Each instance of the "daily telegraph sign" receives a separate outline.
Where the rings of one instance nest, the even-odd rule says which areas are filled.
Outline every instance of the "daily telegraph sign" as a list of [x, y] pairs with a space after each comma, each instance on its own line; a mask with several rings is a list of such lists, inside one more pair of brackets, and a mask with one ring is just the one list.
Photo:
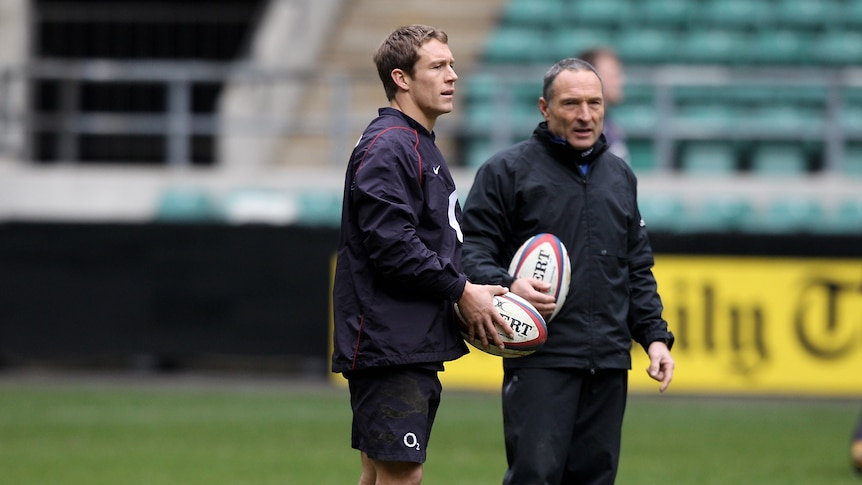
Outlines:
[[[707, 394], [712, 393], [862, 396], [862, 259], [835, 259], [657, 255], [654, 271], [665, 307], [664, 316], [677, 338], [672, 352], [678, 366], [671, 387], [672, 392]], [[500, 359], [473, 350], [470, 355], [448, 364], [441, 378], [446, 386], [498, 389], [502, 378]], [[659, 384], [646, 377], [647, 358], [639, 345], [634, 344], [630, 389], [656, 393]], [[578, 282], [572, 281], [572, 291], [578, 291]]]

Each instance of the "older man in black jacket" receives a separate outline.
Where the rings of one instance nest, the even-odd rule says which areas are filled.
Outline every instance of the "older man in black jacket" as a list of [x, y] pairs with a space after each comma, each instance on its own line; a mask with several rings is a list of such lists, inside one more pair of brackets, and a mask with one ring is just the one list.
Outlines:
[[464, 207], [464, 268], [474, 282], [504, 285], [533, 304], [546, 316], [556, 308], [553, 298], [545, 293], [548, 284], [535, 279], [514, 279], [506, 271], [510, 259], [524, 240], [538, 233], [552, 233], [564, 241], [572, 262], [571, 288], [564, 305], [548, 326], [550, 335], [544, 347], [530, 356], [504, 360], [503, 407], [508, 469], [503, 484], [613, 484], [618, 466], [621, 434], [633, 340], [642, 345], [650, 357], [649, 375], [660, 382], [664, 392], [671, 380], [675, 363], [669, 351], [674, 339], [661, 315], [663, 309], [651, 268], [654, 262], [645, 226], [638, 209], [636, 178], [626, 162], [609, 152], [603, 134], [604, 103], [600, 76], [590, 64], [578, 59], [564, 59], [547, 72], [538, 106], [546, 121], [540, 123], [531, 137], [493, 156], [479, 170]]

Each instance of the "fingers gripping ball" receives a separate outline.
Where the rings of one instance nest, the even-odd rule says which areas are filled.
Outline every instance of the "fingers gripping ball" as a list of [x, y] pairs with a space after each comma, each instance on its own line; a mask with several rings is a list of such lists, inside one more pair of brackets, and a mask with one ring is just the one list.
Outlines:
[[462, 319], [458, 305], [455, 304], [456, 319], [463, 338], [470, 344], [479, 350], [494, 355], [510, 358], [528, 355], [539, 349], [547, 339], [547, 326], [545, 320], [531, 304], [516, 294], [510, 292], [505, 294], [494, 296], [494, 304], [500, 314], [507, 322], [515, 333], [514, 338], [509, 338], [501, 329], [497, 329], [499, 335], [504, 344], [505, 350], [491, 344], [486, 350], [479, 341], [470, 341], [468, 328]]
[[514, 255], [509, 268], [509, 274], [516, 278], [535, 278], [551, 284], [548, 293], [556, 297], [556, 309], [547, 319], [548, 323], [555, 317], [564, 305], [569, 289], [571, 277], [571, 262], [566, 248], [558, 237], [549, 233], [541, 233], [530, 238], [523, 243]]

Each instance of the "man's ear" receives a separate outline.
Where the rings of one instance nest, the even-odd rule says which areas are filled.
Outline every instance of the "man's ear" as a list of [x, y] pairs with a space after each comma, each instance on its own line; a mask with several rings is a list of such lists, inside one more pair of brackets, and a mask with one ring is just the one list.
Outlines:
[[538, 106], [541, 113], [546, 120], [548, 119], [548, 104], [544, 97], [540, 97], [538, 101]]
[[403, 70], [399, 69], [395, 69], [391, 71], [391, 76], [395, 84], [401, 89], [405, 91], [409, 91], [409, 77]]

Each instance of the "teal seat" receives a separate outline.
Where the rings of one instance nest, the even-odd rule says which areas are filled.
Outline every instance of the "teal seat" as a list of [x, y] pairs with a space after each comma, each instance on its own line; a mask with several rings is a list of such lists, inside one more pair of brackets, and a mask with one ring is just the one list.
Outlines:
[[486, 61], [504, 63], [537, 62], [545, 62], [550, 54], [547, 48], [547, 39], [542, 31], [525, 27], [499, 26], [491, 35], [485, 50]]
[[681, 151], [680, 168], [683, 174], [697, 176], [729, 176], [737, 173], [737, 159], [734, 147], [728, 143], [716, 142], [693, 142], [684, 146]]
[[163, 191], [158, 199], [155, 214], [155, 220], [169, 222], [213, 222], [221, 219], [221, 211], [215, 198], [205, 189], [194, 187], [173, 187]]
[[841, 163], [840, 168], [840, 174], [856, 178], [862, 178], [862, 145], [853, 144], [851, 145], [846, 145], [844, 151], [844, 158]]
[[773, 15], [773, 9], [767, 2], [747, 0], [708, 0], [697, 9], [698, 26], [719, 26], [733, 28], [744, 28], [754, 25], [767, 25], [771, 22]]
[[636, 18], [636, 8], [637, 0], [603, 0], [599, 1], [591, 0], [571, 0], [564, 5], [563, 12], [559, 20], [565, 24], [570, 24], [574, 21], [580, 24], [601, 25], [631, 25], [631, 21]]
[[613, 45], [624, 62], [637, 64], [644, 63], [671, 63], [677, 61], [677, 52], [679, 48], [676, 35], [672, 30], [656, 28], [637, 28], [631, 27], [622, 30]]
[[745, 231], [753, 222], [756, 214], [752, 203], [746, 199], [728, 195], [720, 195], [716, 196], [707, 196], [696, 205], [688, 223], [691, 232], [714, 232]]
[[312, 191], [302, 192], [296, 195], [298, 211], [297, 223], [310, 226], [324, 226], [335, 227], [340, 226], [342, 205], [342, 193], [339, 191], [321, 191]]
[[701, 64], [737, 64], [746, 60], [750, 52], [750, 43], [747, 33], [743, 30], [736, 30], [721, 28], [711, 29], [692, 29], [680, 38], [678, 48], [683, 61]]
[[851, 30], [829, 29], [823, 34], [816, 36], [812, 39], [812, 52], [816, 52], [816, 60], [823, 63], [840, 66], [849, 65], [854, 66], [858, 65], [862, 56], [862, 32]]
[[640, 17], [651, 25], [687, 25], [696, 11], [696, 5], [689, 0], [652, 0], [638, 3]]
[[611, 44], [615, 35], [613, 30], [603, 28], [594, 26], [583, 26], [561, 25], [550, 34], [551, 43], [549, 47], [555, 53], [558, 59], [574, 57], [580, 52], [587, 49], [602, 46], [612, 45]]
[[824, 227], [824, 216], [823, 211], [818, 201], [799, 197], [788, 197], [774, 200], [767, 205], [766, 209], [758, 219], [756, 224], [752, 226], [750, 230], [772, 233], [802, 233], [821, 232]]
[[630, 139], [626, 142], [629, 154], [629, 164], [637, 175], [648, 174], [659, 170], [659, 164], [655, 157], [655, 153], [653, 143], [647, 140], [638, 140]]
[[804, 31], [785, 28], [781, 29], [761, 29], [751, 38], [751, 51], [748, 59], [763, 64], [794, 65], [806, 64], [814, 60], [811, 56], [817, 53], [811, 50], [812, 37]]
[[620, 125], [626, 133], [637, 132], [645, 132], [650, 131], [656, 127], [658, 116], [654, 104], [638, 104], [626, 102], [612, 108], [612, 116], [614, 121]]
[[862, 198], [840, 200], [831, 218], [831, 222], [830, 226], [833, 232], [862, 234]]
[[753, 152], [752, 159], [752, 174], [759, 176], [788, 176], [797, 177], [805, 175], [807, 171], [807, 157], [802, 147], [786, 143], [781, 145], [765, 144], [756, 147]]
[[842, 20], [842, 16], [843, 6], [830, 0], [775, 0], [776, 3], [773, 8], [775, 22], [780, 25], [799, 26], [809, 26], [816, 27], [833, 24]]
[[686, 230], [685, 224], [687, 212], [686, 207], [682, 199], [678, 196], [671, 194], [651, 194], [639, 196], [638, 204], [641, 215], [649, 231], [658, 231], [681, 232]]
[[504, 20], [507, 24], [516, 25], [527, 25], [531, 24], [540, 25], [549, 25], [555, 21], [561, 13], [562, 5], [559, 0], [508, 0], [504, 14]]

